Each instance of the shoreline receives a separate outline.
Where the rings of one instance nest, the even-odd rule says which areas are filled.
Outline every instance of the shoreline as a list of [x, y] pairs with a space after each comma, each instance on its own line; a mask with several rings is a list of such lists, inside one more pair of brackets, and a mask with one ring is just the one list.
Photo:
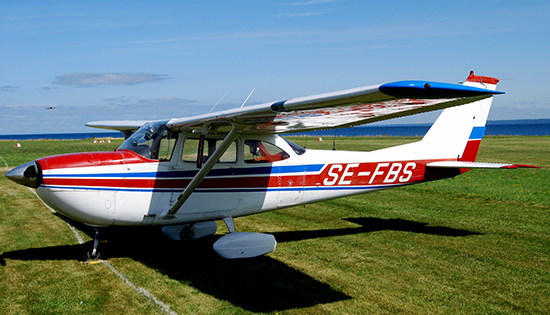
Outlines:
[[[325, 135], [321, 136], [317, 135], [297, 135], [289, 134], [291, 135], [280, 134], [281, 137], [290, 138], [325, 138], [329, 139], [338, 138], [405, 138], [409, 139], [416, 138], [421, 138], [425, 136], [423, 135], [406, 136], [402, 135], [397, 136], [389, 135]], [[50, 138], [36, 139], [0, 139], [0, 142], [14, 142], [19, 141], [23, 142], [34, 141], [82, 141], [86, 140], [90, 141], [97, 140], [120, 140], [124, 141], [123, 137], [98, 137], [94, 138], [85, 138], [73, 139], [69, 138], [63, 139]], [[501, 138], [512, 137], [550, 137], [550, 135], [485, 135], [484, 138], [496, 138], [503, 137]]]

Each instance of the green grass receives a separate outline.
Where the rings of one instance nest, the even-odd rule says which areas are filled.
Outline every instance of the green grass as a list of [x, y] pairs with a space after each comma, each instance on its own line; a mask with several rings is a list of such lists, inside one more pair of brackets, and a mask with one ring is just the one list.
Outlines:
[[[42, 157], [65, 153], [89, 152], [98, 151], [112, 151], [119, 147], [123, 140], [121, 139], [111, 139], [111, 143], [95, 143], [89, 138], [84, 140], [39, 140], [17, 141], [6, 140], [0, 141], [0, 168], [5, 167], [5, 162], [11, 167], [16, 166], [35, 159]], [[20, 143], [22, 147], [15, 147], [15, 143]]]
[[[406, 313], [446, 314], [451, 313], [546, 314], [550, 306], [550, 137], [485, 137], [477, 160], [488, 162], [508, 162], [540, 165], [541, 169], [495, 170], [474, 170], [455, 178], [297, 207], [236, 219], [237, 230], [271, 233], [278, 239], [277, 251], [262, 257], [243, 260], [222, 260], [211, 250], [212, 242], [227, 230], [221, 222], [217, 236], [190, 242], [170, 242], [156, 230], [147, 231], [130, 229], [114, 232], [103, 245], [109, 256], [109, 262], [135, 284], [149, 291], [179, 314], [246, 314], [250, 313], [291, 314], [353, 314]], [[26, 188], [13, 183], [2, 176], [0, 182], [0, 309], [7, 314], [91, 313], [120, 314], [161, 314], [160, 310], [129, 287], [103, 264], [82, 265], [82, 251], [91, 244], [79, 245], [65, 222], [55, 216]], [[0, 141], [0, 155], [10, 168], [38, 157], [60, 153], [115, 148], [118, 143], [100, 145], [85, 141], [19, 141], [23, 147], [15, 149], [9, 141]], [[372, 150], [418, 140], [414, 138], [375, 137], [371, 138], [336, 138], [336, 149]], [[332, 149], [332, 138], [319, 143], [312, 138], [297, 137], [290, 140], [310, 148]], [[82, 235], [89, 241], [90, 228], [80, 227]]]

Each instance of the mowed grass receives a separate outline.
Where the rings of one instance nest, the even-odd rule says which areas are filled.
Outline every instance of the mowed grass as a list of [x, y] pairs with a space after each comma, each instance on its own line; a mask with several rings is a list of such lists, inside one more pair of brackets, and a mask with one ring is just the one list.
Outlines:
[[[214, 241], [227, 231], [222, 222], [216, 236], [189, 242], [170, 242], [156, 229], [129, 229], [113, 231], [101, 245], [107, 252], [109, 262], [137, 286], [144, 288], [179, 314], [245, 314], [249, 313], [292, 314], [351, 314], [404, 313], [440, 314], [456, 313], [545, 314], [550, 308], [550, 137], [485, 137], [477, 161], [534, 164], [544, 168], [509, 170], [474, 170], [455, 178], [297, 207], [236, 219], [237, 230], [274, 234], [278, 242], [276, 251], [263, 257], [241, 260], [225, 260], [218, 257], [211, 248]], [[90, 246], [90, 228], [77, 225], [87, 244], [80, 245], [64, 221], [54, 215], [25, 187], [14, 184], [2, 176], [0, 183], [0, 309], [7, 314], [89, 313], [100, 314], [161, 314], [162, 310], [131, 288], [103, 264], [82, 264], [82, 251]], [[119, 143], [93, 145], [90, 140], [77, 141], [20, 141], [22, 148], [13, 148], [14, 142], [0, 141], [0, 166], [5, 174], [4, 160], [10, 168], [38, 157], [67, 152], [115, 149]], [[370, 138], [336, 138], [336, 149], [367, 151], [419, 140], [415, 138], [374, 137]], [[314, 138], [297, 137], [290, 140], [310, 148], [333, 149], [332, 137], [318, 143]]]

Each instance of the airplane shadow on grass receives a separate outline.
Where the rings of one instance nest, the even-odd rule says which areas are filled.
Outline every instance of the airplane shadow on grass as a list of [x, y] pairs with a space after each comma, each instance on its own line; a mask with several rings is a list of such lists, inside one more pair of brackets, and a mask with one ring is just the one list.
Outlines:
[[[277, 260], [264, 256], [248, 259], [227, 260], [220, 257], [212, 250], [212, 244], [221, 236], [213, 236], [191, 241], [172, 241], [165, 237], [158, 228], [112, 228], [104, 232], [100, 249], [110, 257], [128, 257], [140, 262], [176, 280], [190, 285], [202, 292], [218, 299], [228, 301], [234, 305], [253, 312], [272, 312], [305, 307], [351, 299], [351, 297]], [[273, 234], [279, 243], [325, 237], [349, 235], [385, 230], [390, 230], [455, 237], [479, 234], [469, 231], [437, 226], [428, 226], [424, 223], [398, 219], [360, 218], [348, 218], [344, 220], [362, 225], [359, 227], [325, 230], [279, 232]], [[83, 260], [84, 252], [92, 247], [91, 241], [80, 245], [69, 245], [44, 248], [34, 248], [4, 253], [0, 258], [0, 264], [5, 265], [5, 259], [26, 260]], [[90, 236], [95, 232], [91, 228], [75, 222], [71, 222]]]

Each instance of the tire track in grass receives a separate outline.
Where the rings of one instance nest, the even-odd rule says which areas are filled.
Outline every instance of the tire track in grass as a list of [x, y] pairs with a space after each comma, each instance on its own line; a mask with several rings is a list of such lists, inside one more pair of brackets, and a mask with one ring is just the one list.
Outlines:
[[[108, 261], [104, 260], [100, 262], [106, 266], [116, 275], [125, 282], [129, 286], [137, 292], [146, 298], [150, 301], [156, 304], [159, 309], [166, 314], [172, 315], [176, 315], [178, 314], [171, 310], [169, 305], [164, 303], [156, 298], [155, 296], [145, 289], [136, 285], [114, 267], [108, 262]], [[74, 234], [80, 244], [84, 244], [84, 240], [76, 229], [72, 226], [68, 220], [64, 219], [64, 221]], [[52, 213], [56, 214], [57, 212], [45, 203], [37, 194], [34, 190], [29, 187], [27, 188], [49, 209]]]
[[10, 168], [9, 167], [7, 163], [1, 155], [0, 158], [0, 159], [4, 164], [6, 168]]
[[10, 169], [9, 165], [7, 163], [4, 158], [0, 155], [0, 161], [2, 161], [5, 166], [6, 167], [0, 167], [0, 172], [8, 172]]
[[155, 303], [160, 310], [167, 314], [174, 315], [178, 314], [170, 309], [170, 306], [157, 299], [155, 296], [145, 289], [135, 285], [127, 278], [110, 264], [108, 261], [104, 260], [103, 263], [105, 265], [114, 273], [120, 278], [126, 282], [128, 286], [129, 286], [137, 292], [145, 297], [149, 300]]

